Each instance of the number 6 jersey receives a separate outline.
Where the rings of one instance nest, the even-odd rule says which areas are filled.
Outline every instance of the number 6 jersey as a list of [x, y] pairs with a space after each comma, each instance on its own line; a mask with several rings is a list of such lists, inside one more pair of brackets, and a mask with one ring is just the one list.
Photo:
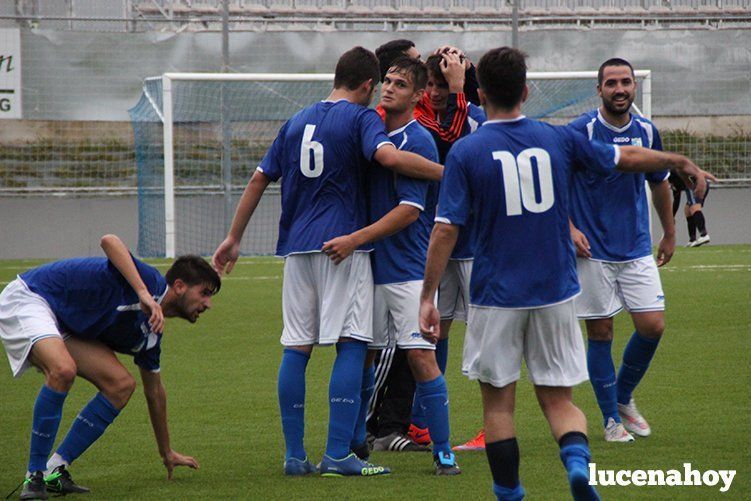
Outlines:
[[511, 120], [488, 120], [474, 133], [456, 142], [448, 155], [440, 190], [436, 222], [464, 225], [470, 212], [474, 220], [471, 230], [471, 239], [476, 254], [470, 283], [470, 303], [476, 306], [511, 308], [533, 308], [555, 304], [574, 297], [580, 291], [576, 271], [575, 254], [569, 231], [569, 184], [573, 165], [585, 165], [588, 169], [607, 175], [615, 169], [620, 155], [618, 146], [593, 141], [567, 127], [556, 127], [521, 116]]
[[285, 123], [257, 169], [273, 181], [281, 179], [282, 209], [276, 255], [283, 256], [298, 253], [319, 252], [325, 241], [357, 230], [367, 224], [367, 202], [364, 185], [366, 168], [378, 148], [386, 144], [391, 145], [382, 121], [374, 110], [344, 100], [334, 101], [321, 101], [302, 110]]

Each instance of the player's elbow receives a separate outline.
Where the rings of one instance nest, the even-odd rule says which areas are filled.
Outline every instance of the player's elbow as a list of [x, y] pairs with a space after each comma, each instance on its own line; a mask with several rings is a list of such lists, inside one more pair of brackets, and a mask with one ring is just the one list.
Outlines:
[[115, 244], [122, 241], [116, 235], [112, 234], [106, 234], [100, 238], [100, 244], [101, 248], [105, 250]]
[[399, 163], [399, 156], [398, 152], [396, 148], [390, 147], [382, 147], [377, 150], [373, 158], [383, 167], [392, 170], [398, 167]]

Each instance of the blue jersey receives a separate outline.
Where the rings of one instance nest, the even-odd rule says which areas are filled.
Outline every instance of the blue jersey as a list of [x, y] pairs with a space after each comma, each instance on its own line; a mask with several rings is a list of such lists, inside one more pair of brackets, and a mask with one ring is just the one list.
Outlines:
[[[375, 222], [400, 204], [407, 204], [418, 208], [421, 212], [418, 220], [403, 230], [375, 243], [372, 258], [374, 280], [376, 284], [398, 283], [423, 279], [427, 249], [435, 211], [438, 183], [406, 177], [374, 164], [370, 173], [370, 207], [371, 221]], [[413, 152], [435, 162], [439, 161], [435, 143], [430, 133], [414, 119], [405, 126], [389, 133], [389, 138], [401, 150]]]
[[[137, 294], [111, 262], [107, 258], [90, 257], [68, 259], [43, 265], [19, 275], [31, 291], [43, 297], [50, 306], [55, 315], [62, 332], [85, 339], [97, 339], [115, 351], [133, 356], [136, 364], [145, 370], [158, 371], [160, 367], [161, 335], [151, 332], [148, 323], [148, 317], [141, 311]], [[153, 267], [133, 258], [138, 272], [150, 293], [160, 304], [167, 290], [167, 285], [163, 276]]]
[[486, 122], [477, 132], [462, 139], [454, 145], [447, 159], [439, 199], [436, 221], [464, 226], [472, 213], [473, 219], [471, 237], [475, 252], [474, 262], [470, 284], [470, 300], [472, 305], [508, 308], [530, 308], [554, 304], [571, 298], [579, 292], [574, 250], [570, 235], [568, 219], [569, 177], [575, 161], [608, 175], [617, 165], [619, 154], [617, 146], [594, 142], [566, 127], [558, 127], [521, 117], [513, 120], [495, 120]]
[[343, 100], [319, 102], [298, 112], [284, 125], [258, 168], [272, 181], [281, 180], [282, 209], [276, 255], [286, 256], [291, 254], [320, 251], [325, 241], [357, 230], [367, 224], [367, 202], [364, 187], [366, 168], [378, 148], [384, 144], [390, 144], [382, 121], [375, 111]]
[[[651, 254], [651, 241], [649, 223], [649, 210], [645, 185], [645, 179], [652, 183], [660, 183], [668, 178], [668, 170], [649, 174], [614, 172], [605, 178], [583, 169], [577, 169], [574, 174], [571, 187], [571, 217], [574, 224], [587, 238], [591, 247], [592, 259], [613, 262], [631, 261]], [[641, 146], [662, 151], [662, 144], [658, 131], [648, 119], [633, 116], [626, 126], [617, 128], [607, 123], [597, 109], [582, 115], [569, 125], [592, 140], [613, 144]]]

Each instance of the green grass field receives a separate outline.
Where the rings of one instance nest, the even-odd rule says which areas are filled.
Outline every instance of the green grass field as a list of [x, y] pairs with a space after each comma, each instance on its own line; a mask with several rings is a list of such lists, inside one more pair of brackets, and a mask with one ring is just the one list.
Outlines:
[[[357, 479], [286, 478], [281, 474], [284, 449], [277, 406], [276, 375], [280, 355], [282, 262], [271, 258], [242, 259], [215, 299], [213, 308], [195, 326], [179, 320], [169, 320], [163, 342], [162, 374], [168, 395], [172, 448], [198, 458], [201, 470], [177, 469], [174, 480], [168, 482], [154, 442], [143, 395], [139, 390], [103, 438], [72, 466], [75, 479], [93, 490], [92, 499], [159, 499], [214, 498], [259, 499], [492, 499], [490, 473], [483, 453], [461, 453], [458, 458], [464, 473], [456, 478], [434, 478], [428, 453], [374, 453], [372, 461], [391, 466], [394, 472], [390, 477]], [[592, 452], [599, 469], [680, 469], [688, 461], [698, 470], [734, 469], [738, 472], [729, 492], [721, 494], [718, 487], [601, 487], [604, 499], [751, 499], [751, 391], [751, 246], [712, 246], [695, 249], [680, 249], [662, 275], [668, 305], [666, 334], [647, 377], [635, 396], [653, 428], [653, 436], [628, 444], [606, 444], [602, 438], [601, 419], [589, 384], [578, 386], [574, 396], [589, 418]], [[522, 459], [521, 476], [530, 500], [569, 499], [558, 449], [535, 402], [531, 385], [524, 379], [518, 385], [517, 425]], [[32, 405], [43, 378], [33, 371], [13, 381], [5, 361], [0, 372], [0, 495], [5, 495], [20, 481], [26, 466]], [[473, 436], [481, 424], [479, 389], [460, 374], [463, 326], [452, 332], [448, 375], [451, 404], [452, 442], [457, 443]], [[334, 349], [315, 351], [308, 369], [306, 445], [313, 460], [319, 460], [323, 451], [327, 421], [326, 390]], [[67, 400], [59, 440], [77, 412], [94, 393], [92, 385], [78, 379]], [[614, 351], [617, 361], [632, 330], [627, 315], [618, 316]], [[38, 262], [0, 262], [0, 284]], [[164, 270], [165, 261], [155, 261]]]

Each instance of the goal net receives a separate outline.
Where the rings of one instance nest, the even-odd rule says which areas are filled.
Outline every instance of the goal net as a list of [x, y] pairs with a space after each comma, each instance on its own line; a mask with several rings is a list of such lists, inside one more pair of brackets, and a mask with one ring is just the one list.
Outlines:
[[[146, 257], [173, 256], [187, 253], [210, 255], [226, 235], [237, 203], [249, 179], [284, 122], [300, 109], [326, 97], [332, 88], [332, 74], [188, 74], [168, 73], [145, 80], [141, 100], [129, 111], [134, 131], [137, 167], [139, 227], [138, 254]], [[556, 123], [565, 123], [600, 104], [596, 91], [596, 72], [528, 73], [529, 98], [523, 109], [526, 116]], [[241, 247], [243, 253], [249, 255], [267, 255], [275, 253], [281, 199], [278, 184], [272, 184], [268, 188], [247, 229]], [[635, 105], [637, 112], [649, 117], [651, 113], [650, 71], [637, 71], [640, 87]]]

